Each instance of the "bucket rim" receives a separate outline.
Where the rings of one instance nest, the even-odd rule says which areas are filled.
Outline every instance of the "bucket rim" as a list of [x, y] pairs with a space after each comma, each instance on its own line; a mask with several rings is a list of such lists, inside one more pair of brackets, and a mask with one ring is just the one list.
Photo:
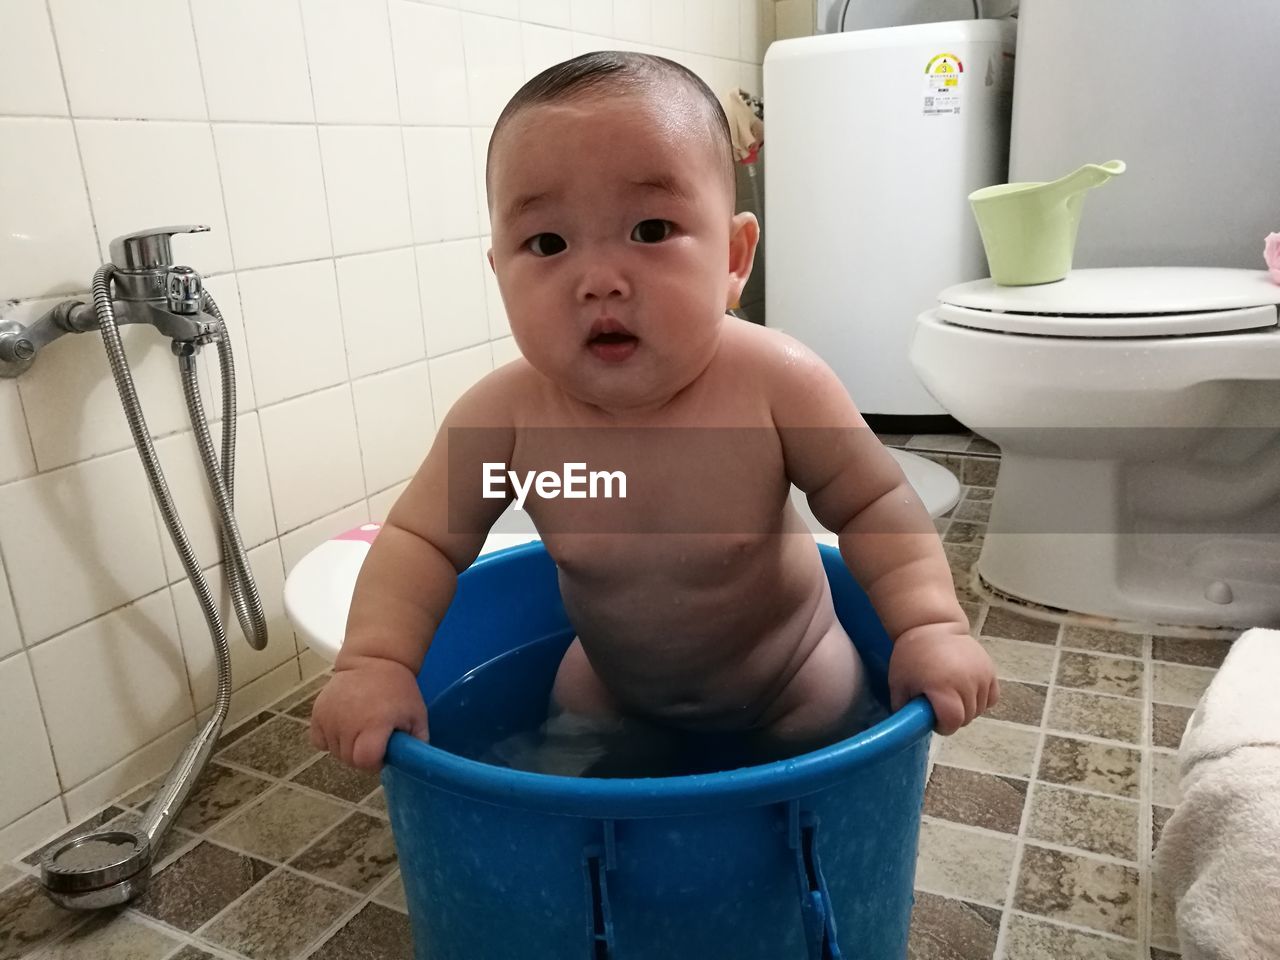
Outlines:
[[[920, 695], [878, 723], [853, 736], [814, 751], [770, 763], [714, 773], [652, 778], [589, 778], [536, 773], [495, 766], [453, 754], [399, 731], [393, 732], [388, 743], [382, 782], [395, 781], [394, 771], [458, 796], [521, 810], [605, 819], [640, 818], [722, 812], [726, 807], [745, 808], [796, 799], [823, 790], [863, 769], [895, 756], [929, 737], [936, 719], [928, 700]], [[473, 566], [516, 559], [546, 549], [540, 540], [481, 556]], [[819, 551], [839, 559], [838, 549], [819, 543]]]

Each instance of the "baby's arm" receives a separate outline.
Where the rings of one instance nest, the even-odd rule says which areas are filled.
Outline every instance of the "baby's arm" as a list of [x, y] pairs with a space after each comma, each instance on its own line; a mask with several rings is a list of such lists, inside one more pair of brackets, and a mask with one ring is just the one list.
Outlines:
[[780, 432], [789, 479], [806, 494], [816, 519], [838, 535], [842, 557], [869, 597], [895, 647], [888, 672], [893, 709], [923, 693], [934, 707], [939, 733], [950, 734], [995, 704], [999, 690], [990, 657], [970, 635], [967, 618], [957, 600], [947, 560], [929, 515], [895, 461], [866, 424], [835, 374], [812, 352], [787, 337], [785, 363], [770, 364], [773, 419]]
[[[396, 728], [426, 739], [428, 718], [415, 680], [432, 638], [453, 597], [458, 574], [475, 560], [491, 527], [507, 506], [508, 499], [483, 499], [480, 460], [510, 463], [514, 433], [510, 428], [505, 375], [501, 371], [480, 382], [456, 403], [445, 419], [423, 464], [390, 511], [360, 570], [348, 616], [345, 639], [334, 664], [335, 674], [316, 701], [312, 715], [312, 742], [346, 764], [375, 772], [380, 768], [390, 734]], [[452, 427], [453, 463], [449, 460]]]

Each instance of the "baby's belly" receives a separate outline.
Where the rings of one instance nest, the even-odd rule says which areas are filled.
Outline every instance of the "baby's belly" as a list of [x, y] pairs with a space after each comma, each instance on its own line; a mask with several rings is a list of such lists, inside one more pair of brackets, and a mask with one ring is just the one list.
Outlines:
[[805, 533], [756, 537], [636, 538], [620, 554], [617, 537], [595, 544], [548, 544], [560, 567], [560, 584], [567, 610], [593, 672], [622, 711], [701, 730], [740, 729], [757, 725], [835, 619], [814, 539]]

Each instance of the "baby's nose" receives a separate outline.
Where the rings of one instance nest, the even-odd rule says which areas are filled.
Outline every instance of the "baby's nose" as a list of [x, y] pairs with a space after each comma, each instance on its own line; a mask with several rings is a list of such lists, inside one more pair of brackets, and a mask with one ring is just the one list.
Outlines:
[[579, 300], [583, 302], [612, 299], [624, 299], [630, 296], [630, 285], [624, 273], [615, 265], [606, 261], [598, 261], [587, 266], [580, 279], [577, 292]]

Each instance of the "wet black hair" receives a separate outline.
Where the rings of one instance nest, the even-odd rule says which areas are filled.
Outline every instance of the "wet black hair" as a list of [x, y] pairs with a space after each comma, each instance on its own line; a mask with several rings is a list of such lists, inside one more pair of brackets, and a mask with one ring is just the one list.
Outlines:
[[676, 62], [659, 56], [621, 51], [599, 51], [581, 55], [549, 67], [525, 83], [505, 106], [496, 123], [490, 140], [486, 160], [486, 186], [490, 185], [494, 148], [504, 126], [521, 111], [533, 106], [570, 99], [575, 96], [612, 90], [624, 92], [649, 89], [668, 89], [675, 83], [694, 95], [706, 118], [712, 145], [721, 156], [727, 184], [732, 196], [735, 188], [735, 174], [730, 126], [722, 105], [707, 84], [692, 71]]

